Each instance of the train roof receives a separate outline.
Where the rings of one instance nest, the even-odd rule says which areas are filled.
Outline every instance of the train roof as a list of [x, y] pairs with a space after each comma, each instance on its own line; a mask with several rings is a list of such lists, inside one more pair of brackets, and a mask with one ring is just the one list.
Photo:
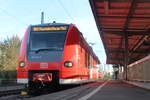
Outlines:
[[[68, 26], [72, 25], [78, 29], [74, 24], [58, 23], [54, 22], [52, 23], [46, 23], [42, 24], [30, 25], [30, 26], [34, 27], [39, 26], [43, 27], [42, 26], [44, 27], [45, 26]], [[88, 45], [87, 47], [90, 53], [91, 52], [93, 56], [93, 57], [99, 61], [100, 62], [98, 58], [94, 52], [91, 46], [90, 47], [89, 44], [84, 38], [84, 37], [80, 31], [81, 35], [81, 36], [86, 44], [87, 45]]]
[[101, 63], [98, 57], [95, 53], [93, 49], [85, 39], [82, 33], [80, 32], [81, 39], [82, 37], [83, 39], [84, 44], [86, 44], [87, 49], [92, 55], [95, 59], [97, 59], [98, 62]]
[[51, 23], [46, 23], [42, 24], [30, 25], [33, 26], [54, 26], [52, 25], [57, 26], [69, 26], [71, 24], [62, 23], [58, 23], [55, 22]]

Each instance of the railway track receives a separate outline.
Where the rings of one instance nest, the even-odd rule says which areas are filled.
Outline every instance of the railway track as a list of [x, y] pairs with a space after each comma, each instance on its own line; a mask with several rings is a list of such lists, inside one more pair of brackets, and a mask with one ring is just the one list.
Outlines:
[[[11, 85], [7, 86], [0, 87], [0, 98], [5, 96], [14, 95], [22, 93], [20, 92], [24, 90], [25, 90], [24, 85], [21, 85], [17, 84], [19, 85], [15, 85], [9, 86]], [[0, 99], [0, 100], [1, 100], [2, 99]]]
[[10, 90], [7, 88], [9, 90], [6, 90], [0, 91], [0, 100], [21, 100], [28, 99], [33, 97], [40, 96], [42, 95], [51, 93], [63, 90], [68, 88], [70, 87], [65, 88], [67, 87], [58, 89], [52, 90], [47, 91], [49, 90], [41, 91], [41, 94], [40, 92], [36, 92], [36, 94], [28, 95], [28, 93], [26, 94], [22, 94], [22, 91], [26, 91], [25, 88], [19, 89], [21, 88], [17, 89]]
[[0, 97], [11, 95], [18, 94], [22, 93], [20, 92], [24, 90], [25, 89], [18, 89], [14, 90], [2, 91], [0, 93]]
[[[56, 97], [59, 99], [61, 99], [62, 96], [63, 96], [63, 98], [71, 98], [76, 97], [76, 96], [81, 94], [85, 92], [86, 91], [90, 91], [91, 88], [89, 87], [93, 86], [97, 86], [97, 83], [90, 83], [86, 84], [71, 86], [64, 86], [57, 89], [50, 90], [40, 91], [41, 92], [39, 95], [37, 91], [36, 94], [37, 95], [30, 95], [26, 94], [26, 95], [21, 94], [21, 91], [23, 91], [26, 89], [19, 89], [15, 90], [7, 91], [0, 92], [0, 100], [26, 100], [31, 99], [35, 97], [35, 98], [42, 97], [43, 95], [47, 95], [60, 94], [64, 92], [62, 91], [66, 92], [68, 92], [66, 93], [71, 95], [68, 97], [68, 95], [64, 95], [60, 96]], [[41, 100], [40, 98], [39, 100]]]
[[26, 91], [27, 90], [23, 89], [16, 89], [16, 90], [2, 91], [0, 93], [0, 100], [28, 100], [28, 99], [36, 96], [30, 95], [28, 95], [27, 92], [26, 93], [22, 93]]
[[53, 93], [56, 92], [66, 89], [69, 89], [67, 88], [62, 88], [60, 89], [48, 91], [41, 91], [41, 93], [37, 92], [35, 93], [37, 94], [28, 95], [28, 93], [26, 94], [22, 94], [21, 92], [26, 90], [24, 89], [13, 90], [5, 91], [1, 91], [0, 94], [0, 100], [28, 100], [28, 99], [33, 97], [40, 96]]

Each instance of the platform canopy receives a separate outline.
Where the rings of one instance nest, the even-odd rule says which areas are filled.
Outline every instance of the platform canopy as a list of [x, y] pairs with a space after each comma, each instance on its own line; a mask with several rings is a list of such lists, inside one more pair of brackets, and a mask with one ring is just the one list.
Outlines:
[[[100, 35], [104, 45], [107, 56], [107, 63], [110, 64], [124, 64], [126, 59], [127, 64], [129, 64], [142, 58], [150, 54], [150, 0], [89, 0], [95, 19], [99, 32]], [[125, 58], [127, 57], [128, 59]]]

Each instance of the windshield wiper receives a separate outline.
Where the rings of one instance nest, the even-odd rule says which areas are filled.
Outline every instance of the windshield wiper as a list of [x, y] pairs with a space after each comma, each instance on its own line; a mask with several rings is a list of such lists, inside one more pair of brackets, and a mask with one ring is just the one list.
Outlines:
[[41, 51], [48, 51], [59, 50], [63, 50], [63, 48], [53, 47], [49, 47], [51, 48], [41, 48], [34, 51], [37, 53]]

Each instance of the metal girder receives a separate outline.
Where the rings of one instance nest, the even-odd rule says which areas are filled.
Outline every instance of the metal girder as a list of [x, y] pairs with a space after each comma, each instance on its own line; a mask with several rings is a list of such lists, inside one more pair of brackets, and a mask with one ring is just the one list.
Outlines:
[[108, 14], [109, 12], [110, 4], [109, 6], [109, 1], [108, 0], [104, 0], [104, 4], [105, 4], [104, 8], [105, 10], [105, 14]]
[[139, 38], [139, 40], [136, 44], [132, 49], [129, 56], [132, 57], [133, 54], [136, 53], [141, 53], [139, 54], [143, 53], [145, 55], [141, 56], [138, 56], [132, 59], [131, 58], [129, 62], [133, 63], [131, 62], [136, 61], [147, 55], [150, 51], [146, 49], [141, 51], [139, 51], [139, 49], [143, 44], [144, 46], [143, 42], [144, 44], [144, 41], [148, 39], [148, 37], [150, 37], [150, 32], [148, 29], [147, 33], [149, 33], [149, 34], [146, 35], [148, 36], [142, 36], [140, 40]]
[[131, 51], [129, 52], [135, 53], [144, 54], [148, 54], [150, 52], [146, 50], [141, 51], [137, 50], [139, 51]]
[[[124, 12], [113, 12], [108, 14], [122, 15], [123, 16], [128, 14]], [[134, 13], [134, 15], [139, 16], [150, 15], [150, 13], [143, 13], [145, 12], [138, 14]], [[101, 13], [97, 12], [97, 16], [98, 14], [102, 15], [100, 14], [104, 14], [106, 13], [100, 12]]]
[[141, 47], [143, 43], [148, 37], [149, 36], [142, 36], [140, 40], [139, 38], [139, 40], [136, 44], [132, 49], [132, 53], [131, 51], [130, 56], [132, 56], [132, 55], [136, 50], [137, 52], [137, 49]]
[[121, 35], [122, 37], [123, 33], [117, 32], [111, 32], [113, 33], [109, 32], [105, 31], [107, 32], [104, 32], [104, 34], [110, 34], [119, 35], [120, 36]]
[[[103, 31], [107, 30], [105, 31], [110, 30], [110, 31], [113, 30], [124, 30], [124, 28], [111, 28], [113, 27], [105, 28], [103, 26]], [[144, 31], [145, 31], [145, 28], [127, 28], [126, 26], [125, 30], [128, 30], [126, 31], [131, 30]]]
[[[131, 0], [111, 0], [111, 2], [117, 2], [122, 3], [127, 2], [131, 2]], [[144, 2], [149, 3], [150, 1], [148, 0], [144, 0], [138, 1], [140, 0], [134, 0], [135, 2], [142, 3], [146, 3]], [[94, 0], [97, 2], [104, 2], [106, 0]]]
[[[111, 0], [111, 2], [130, 2], [130, 0]], [[94, 0], [97, 2], [104, 2], [106, 0]]]
[[[112, 57], [108, 59], [112, 60], [110, 61], [123, 61], [124, 63], [124, 58], [120, 58]], [[136, 61], [144, 57], [137, 57], [135, 58], [130, 58], [130, 62], [131, 60], [134, 61], [132, 60]]]
[[144, 51], [146, 50], [141, 51], [137, 50], [139, 51], [131, 51], [131, 50], [128, 52], [132, 53], [136, 54], [134, 53], [141, 54], [146, 54], [150, 52], [148, 51]]
[[[115, 10], [126, 9], [130, 9], [127, 7], [111, 7], [111, 6], [108, 8]], [[145, 8], [141, 7], [135, 8], [138, 10], [143, 10], [150, 9], [150, 7], [143, 7]], [[104, 9], [104, 7], [101, 7], [97, 6], [96, 9]]]
[[[117, 18], [115, 19], [122, 18], [126, 18], [128, 16], [100, 16], [99, 14], [98, 18], [109, 18], [114, 19]], [[128, 18], [141, 19], [150, 19], [150, 16], [131, 16]], [[149, 7], [149, 9], [150, 9], [150, 8]]]
[[[128, 34], [128, 36], [137, 35], [149, 35], [150, 34], [149, 31], [136, 31], [138, 32], [134, 31], [126, 31]], [[112, 34], [119, 35], [123, 35], [125, 33], [122, 31], [114, 31], [110, 30], [112, 31], [105, 30], [104, 33], [107, 34]]]
[[[118, 24], [122, 25], [124, 22], [125, 21], [117, 21], [113, 20], [109, 21], [108, 20], [102, 21], [104, 20], [98, 20], [100, 21], [104, 24], [108, 24], [112, 25], [113, 22], [115, 24], [113, 25]], [[132, 20], [132, 24], [134, 25], [138, 24], [136, 25], [140, 25], [149, 24], [150, 22], [150, 20], [146, 21], [144, 19], [144, 23], [143, 21], [138, 22], [136, 21], [133, 22]], [[150, 16], [150, 15], [149, 14], [149, 16]], [[100, 19], [100, 18], [99, 17], [99, 19]]]
[[[124, 53], [124, 49], [111, 49], [113, 50], [108, 50], [109, 53]], [[149, 53], [149, 51], [141, 50], [134, 51], [130, 50], [129, 49], [129, 53], [137, 53], [142, 54], [140, 53], [145, 54]]]
[[109, 58], [109, 59], [114, 60], [120, 61], [124, 61], [124, 60], [123, 56], [122, 58], [110, 57]]
[[105, 61], [109, 64], [118, 64], [123, 65], [123, 62], [121, 61], [107, 61], [109, 60]]
[[137, 56], [131, 59], [129, 62], [133, 63], [134, 62], [141, 59], [147, 55], [142, 55], [144, 56]]
[[[111, 57], [112, 58], [109, 57], [107, 58], [111, 60], [109, 61], [113, 61], [111, 62], [116, 61], [124, 62], [125, 58], [121, 58]], [[128, 63], [131, 61], [136, 61], [144, 57], [141, 56], [139, 57], [134, 58], [136, 57], [132, 58], [130, 58], [130, 61]]]

